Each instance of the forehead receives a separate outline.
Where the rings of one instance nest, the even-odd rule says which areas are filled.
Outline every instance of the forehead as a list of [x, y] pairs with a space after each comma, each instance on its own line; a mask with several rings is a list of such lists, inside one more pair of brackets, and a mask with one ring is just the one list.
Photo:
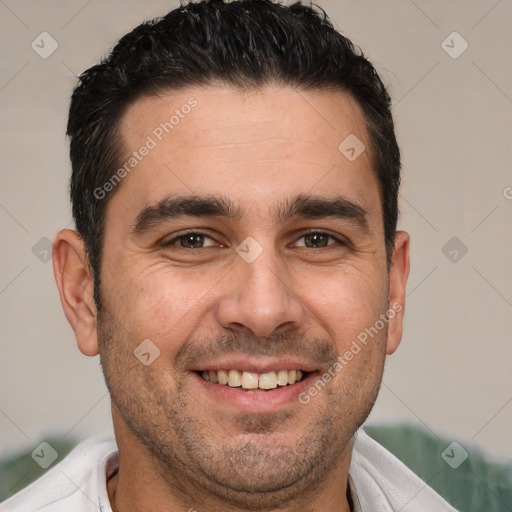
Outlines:
[[129, 106], [121, 120], [120, 131], [125, 152], [119, 165], [126, 164], [130, 159], [137, 158], [136, 166], [126, 176], [112, 199], [113, 203], [125, 200], [128, 207], [141, 209], [169, 194], [194, 195], [210, 194], [231, 195], [249, 209], [256, 207], [261, 212], [263, 206], [270, 206], [273, 199], [280, 202], [301, 194], [332, 196], [344, 195], [364, 204], [370, 215], [372, 209], [379, 213], [378, 187], [372, 167], [369, 139], [362, 110], [352, 97], [341, 91], [305, 90], [269, 86], [260, 89], [242, 90], [226, 86], [207, 86], [168, 91], [157, 95], [141, 97]]

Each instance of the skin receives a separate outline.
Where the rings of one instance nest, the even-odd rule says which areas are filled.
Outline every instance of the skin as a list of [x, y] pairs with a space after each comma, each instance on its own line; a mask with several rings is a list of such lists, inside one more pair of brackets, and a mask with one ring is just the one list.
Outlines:
[[[55, 239], [53, 265], [63, 307], [83, 354], [99, 355], [111, 394], [114, 428], [120, 455], [120, 470], [107, 484], [113, 511], [126, 512], [141, 510], [259, 510], [340, 512], [348, 510], [347, 481], [354, 433], [367, 417], [378, 393], [386, 354], [394, 353], [401, 339], [406, 282], [409, 270], [409, 235], [398, 231], [389, 272], [387, 268], [379, 187], [372, 168], [371, 147], [360, 106], [344, 92], [304, 91], [274, 86], [246, 92], [219, 85], [168, 92], [136, 100], [123, 115], [121, 134], [127, 154], [139, 148], [158, 125], [192, 97], [199, 103], [138, 165], [112, 193], [107, 210], [101, 277], [102, 309], [98, 315], [93, 299], [93, 283], [82, 241], [74, 231], [62, 230]], [[365, 329], [374, 324], [395, 303], [403, 308], [306, 406], [295, 400], [271, 409], [242, 409], [209, 392], [194, 370], [235, 354], [250, 364], [277, 358], [304, 361], [314, 366], [319, 378]], [[225, 195], [241, 208], [240, 219], [184, 217], [163, 221], [141, 237], [131, 234], [138, 212], [168, 195]], [[367, 230], [348, 219], [292, 217], [277, 223], [272, 215], [277, 205], [302, 193], [327, 198], [343, 196], [367, 211]], [[206, 235], [204, 248], [162, 247], [163, 243], [192, 228]], [[350, 134], [355, 134], [367, 148], [355, 161], [349, 161], [337, 147]], [[248, 235], [254, 238], [264, 251], [253, 263], [247, 263], [235, 250]], [[161, 350], [158, 358], [146, 367], [132, 353], [147, 338]], [[310, 228], [331, 234], [315, 247], [303, 237]]]

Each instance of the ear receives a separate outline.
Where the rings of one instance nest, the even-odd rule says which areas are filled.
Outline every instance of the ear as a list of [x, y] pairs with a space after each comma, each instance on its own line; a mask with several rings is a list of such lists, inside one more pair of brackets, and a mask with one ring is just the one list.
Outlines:
[[98, 354], [97, 329], [97, 313], [93, 295], [94, 280], [91, 279], [92, 271], [87, 263], [86, 251], [81, 237], [73, 230], [66, 229], [60, 231], [55, 238], [53, 246], [53, 269], [60, 296], [63, 309], [67, 319], [74, 331], [78, 347], [83, 354], [93, 356]]
[[404, 231], [397, 231], [395, 238], [395, 244], [391, 262], [389, 280], [389, 311], [395, 313], [388, 313], [389, 320], [388, 327], [387, 346], [386, 351], [388, 355], [392, 354], [398, 347], [402, 338], [406, 285], [410, 267], [409, 249], [410, 235]]

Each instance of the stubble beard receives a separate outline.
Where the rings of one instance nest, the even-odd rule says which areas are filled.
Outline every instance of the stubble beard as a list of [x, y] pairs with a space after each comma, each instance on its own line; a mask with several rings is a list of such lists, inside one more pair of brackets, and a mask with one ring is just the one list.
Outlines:
[[276, 442], [276, 432], [282, 433], [283, 424], [293, 424], [293, 415], [284, 411], [256, 415], [240, 414], [234, 420], [240, 435], [223, 438], [208, 411], [198, 412], [194, 405], [194, 397], [189, 396], [182, 383], [173, 376], [171, 367], [158, 374], [140, 363], [133, 354], [133, 340], [126, 336], [120, 336], [125, 330], [115, 329], [113, 320], [104, 318], [106, 309], [102, 307], [102, 314], [98, 316], [98, 335], [102, 368], [113, 404], [132, 433], [149, 451], [152, 467], [175, 491], [188, 495], [195, 490], [195, 496], [212, 496], [234, 509], [253, 510], [275, 510], [292, 505], [298, 498], [303, 499], [319, 490], [351, 444], [352, 436], [369, 414], [377, 396], [382, 374], [373, 388], [362, 394], [356, 383], [345, 382], [346, 387], [326, 387], [321, 394], [325, 394], [321, 407], [313, 400], [317, 409], [313, 415], [304, 405], [298, 414], [310, 414], [307, 425], [292, 443]]

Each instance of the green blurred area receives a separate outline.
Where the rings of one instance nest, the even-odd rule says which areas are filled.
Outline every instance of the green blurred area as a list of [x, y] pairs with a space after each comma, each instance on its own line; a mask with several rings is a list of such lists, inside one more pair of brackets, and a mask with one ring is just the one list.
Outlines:
[[25, 452], [16, 456], [0, 460], [0, 502], [12, 496], [27, 486], [48, 471], [65, 458], [77, 443], [77, 441], [72, 439], [66, 440], [52, 438], [45, 440], [57, 452], [58, 457], [47, 469], [43, 469], [32, 457], [32, 451]]
[[461, 441], [462, 448], [468, 453], [468, 457], [454, 470], [441, 456], [454, 440], [437, 437], [427, 431], [411, 425], [374, 425], [365, 427], [368, 434], [392, 453], [455, 508], [461, 512], [512, 512], [512, 460], [505, 464], [489, 460], [478, 450], [471, 446], [467, 446]]

